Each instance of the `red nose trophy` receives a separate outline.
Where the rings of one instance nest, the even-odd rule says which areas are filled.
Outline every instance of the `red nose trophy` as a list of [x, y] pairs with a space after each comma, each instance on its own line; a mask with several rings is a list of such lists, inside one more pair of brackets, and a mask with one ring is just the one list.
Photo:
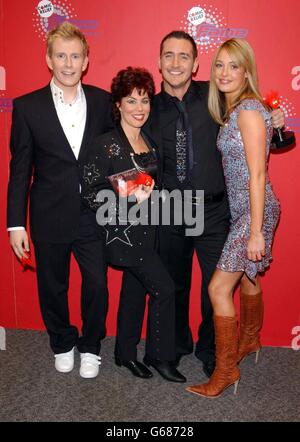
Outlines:
[[145, 173], [139, 173], [139, 174], [136, 180], [135, 181], [137, 185], [140, 185], [151, 186], [153, 180], [151, 176]]
[[21, 265], [22, 265], [24, 271], [28, 269], [33, 270], [34, 270], [34, 266], [31, 260], [31, 255], [30, 251], [26, 251], [26, 256], [22, 256], [22, 258], [20, 260]]
[[[271, 147], [272, 150], [276, 150], [284, 148], [290, 146], [295, 145], [295, 136], [294, 132], [290, 131], [284, 131], [278, 127], [272, 138], [272, 142]], [[264, 102], [273, 110], [278, 108], [280, 104], [279, 93], [272, 91], [264, 98]]]

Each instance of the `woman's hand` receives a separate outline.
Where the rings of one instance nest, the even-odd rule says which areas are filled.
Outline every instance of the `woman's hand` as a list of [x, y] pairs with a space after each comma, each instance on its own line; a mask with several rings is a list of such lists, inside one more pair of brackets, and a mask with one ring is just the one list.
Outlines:
[[134, 180], [130, 180], [126, 181], [124, 180], [120, 180], [118, 183], [118, 193], [120, 197], [127, 197], [133, 195], [131, 194], [135, 194], [136, 189], [137, 191], [137, 186]]
[[137, 190], [133, 193], [136, 197], [138, 204], [139, 204], [150, 197], [150, 195], [154, 187], [155, 183], [155, 182], [153, 179], [152, 182], [151, 186], [141, 185], [139, 185]]
[[247, 256], [249, 260], [254, 261], [261, 261], [262, 257], [265, 256], [265, 240], [263, 234], [264, 233], [259, 232], [255, 233], [251, 232], [247, 247]]
[[272, 122], [273, 128], [281, 128], [284, 126], [285, 122], [285, 116], [283, 111], [279, 108], [275, 109], [274, 109], [271, 114], [272, 118]]

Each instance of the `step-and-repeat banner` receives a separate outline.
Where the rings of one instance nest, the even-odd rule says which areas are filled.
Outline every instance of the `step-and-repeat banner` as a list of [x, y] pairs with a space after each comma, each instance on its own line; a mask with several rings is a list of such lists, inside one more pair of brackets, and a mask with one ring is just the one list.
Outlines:
[[[299, 40], [300, 4], [298, 0], [253, 0], [249, 2], [238, 0], [150, 0], [50, 0], [0, 0], [0, 143], [1, 155], [0, 170], [1, 174], [0, 201], [1, 222], [0, 239], [0, 326], [18, 328], [43, 329], [38, 303], [35, 272], [23, 271], [10, 249], [5, 225], [6, 199], [10, 154], [9, 149], [9, 138], [13, 98], [41, 87], [49, 82], [50, 74], [45, 63], [45, 38], [47, 31], [66, 18], [79, 27], [87, 36], [90, 46], [90, 64], [83, 81], [109, 90], [112, 78], [118, 70], [130, 65], [146, 67], [152, 72], [159, 91], [161, 79], [157, 65], [160, 41], [165, 34], [177, 28], [192, 34], [198, 45], [200, 64], [196, 79], [208, 79], [211, 60], [214, 50], [224, 40], [231, 37], [245, 37], [254, 48], [257, 60], [261, 92], [266, 95], [270, 90], [278, 91], [286, 118], [286, 125], [300, 137], [300, 49]], [[264, 345], [292, 346], [296, 348], [300, 333], [300, 258], [299, 196], [300, 192], [300, 151], [297, 147], [287, 152], [277, 153], [270, 156], [269, 170], [275, 191], [281, 201], [282, 213], [273, 248], [274, 261], [262, 280], [265, 298], [265, 317], [262, 337]], [[114, 335], [121, 277], [121, 272], [109, 270], [110, 305], [107, 325], [109, 335]], [[72, 262], [70, 290], [70, 309], [72, 321], [80, 326], [80, 275], [75, 263]], [[200, 320], [199, 296], [201, 280], [201, 275], [196, 259], [194, 263], [190, 315], [194, 336]]]

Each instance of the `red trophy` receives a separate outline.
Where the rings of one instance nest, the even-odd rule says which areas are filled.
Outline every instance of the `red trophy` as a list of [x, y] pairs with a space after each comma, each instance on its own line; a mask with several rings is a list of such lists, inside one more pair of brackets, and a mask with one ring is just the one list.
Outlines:
[[27, 256], [24, 256], [20, 259], [19, 260], [22, 266], [24, 271], [28, 269], [33, 270], [35, 269], [33, 264], [31, 260], [31, 253], [30, 251], [26, 251]]
[[149, 175], [145, 173], [140, 172], [138, 176], [135, 181], [137, 185], [151, 186], [153, 181], [152, 177]]
[[[272, 138], [271, 150], [275, 150], [291, 146], [295, 144], [295, 136], [294, 132], [290, 131], [284, 131], [278, 127]], [[280, 103], [279, 94], [276, 92], [272, 91], [264, 98], [264, 102], [273, 110], [278, 108]]]
[[141, 184], [142, 185], [147, 186], [151, 186], [153, 181], [152, 177], [144, 172], [140, 172], [135, 168], [123, 171], [117, 174], [111, 175], [107, 177], [112, 185], [112, 186], [116, 193], [120, 194], [120, 196], [125, 197], [129, 196], [135, 192]]

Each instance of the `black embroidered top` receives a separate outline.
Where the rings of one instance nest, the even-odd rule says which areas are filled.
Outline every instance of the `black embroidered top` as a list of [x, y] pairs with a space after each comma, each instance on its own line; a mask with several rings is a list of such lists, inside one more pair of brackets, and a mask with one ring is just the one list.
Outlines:
[[87, 162], [81, 166], [82, 186], [82, 196], [85, 203], [95, 214], [97, 221], [99, 233], [104, 236], [108, 260], [111, 264], [128, 267], [143, 264], [144, 259], [148, 252], [155, 247], [156, 226], [150, 224], [150, 211], [151, 203], [150, 198], [138, 205], [134, 196], [119, 198], [118, 194], [113, 189], [110, 177], [122, 175], [126, 172], [143, 171], [152, 176], [153, 180], [157, 180], [157, 166], [158, 162], [156, 149], [143, 133], [143, 137], [149, 149], [148, 153], [135, 154], [121, 126], [97, 138], [91, 147]]

